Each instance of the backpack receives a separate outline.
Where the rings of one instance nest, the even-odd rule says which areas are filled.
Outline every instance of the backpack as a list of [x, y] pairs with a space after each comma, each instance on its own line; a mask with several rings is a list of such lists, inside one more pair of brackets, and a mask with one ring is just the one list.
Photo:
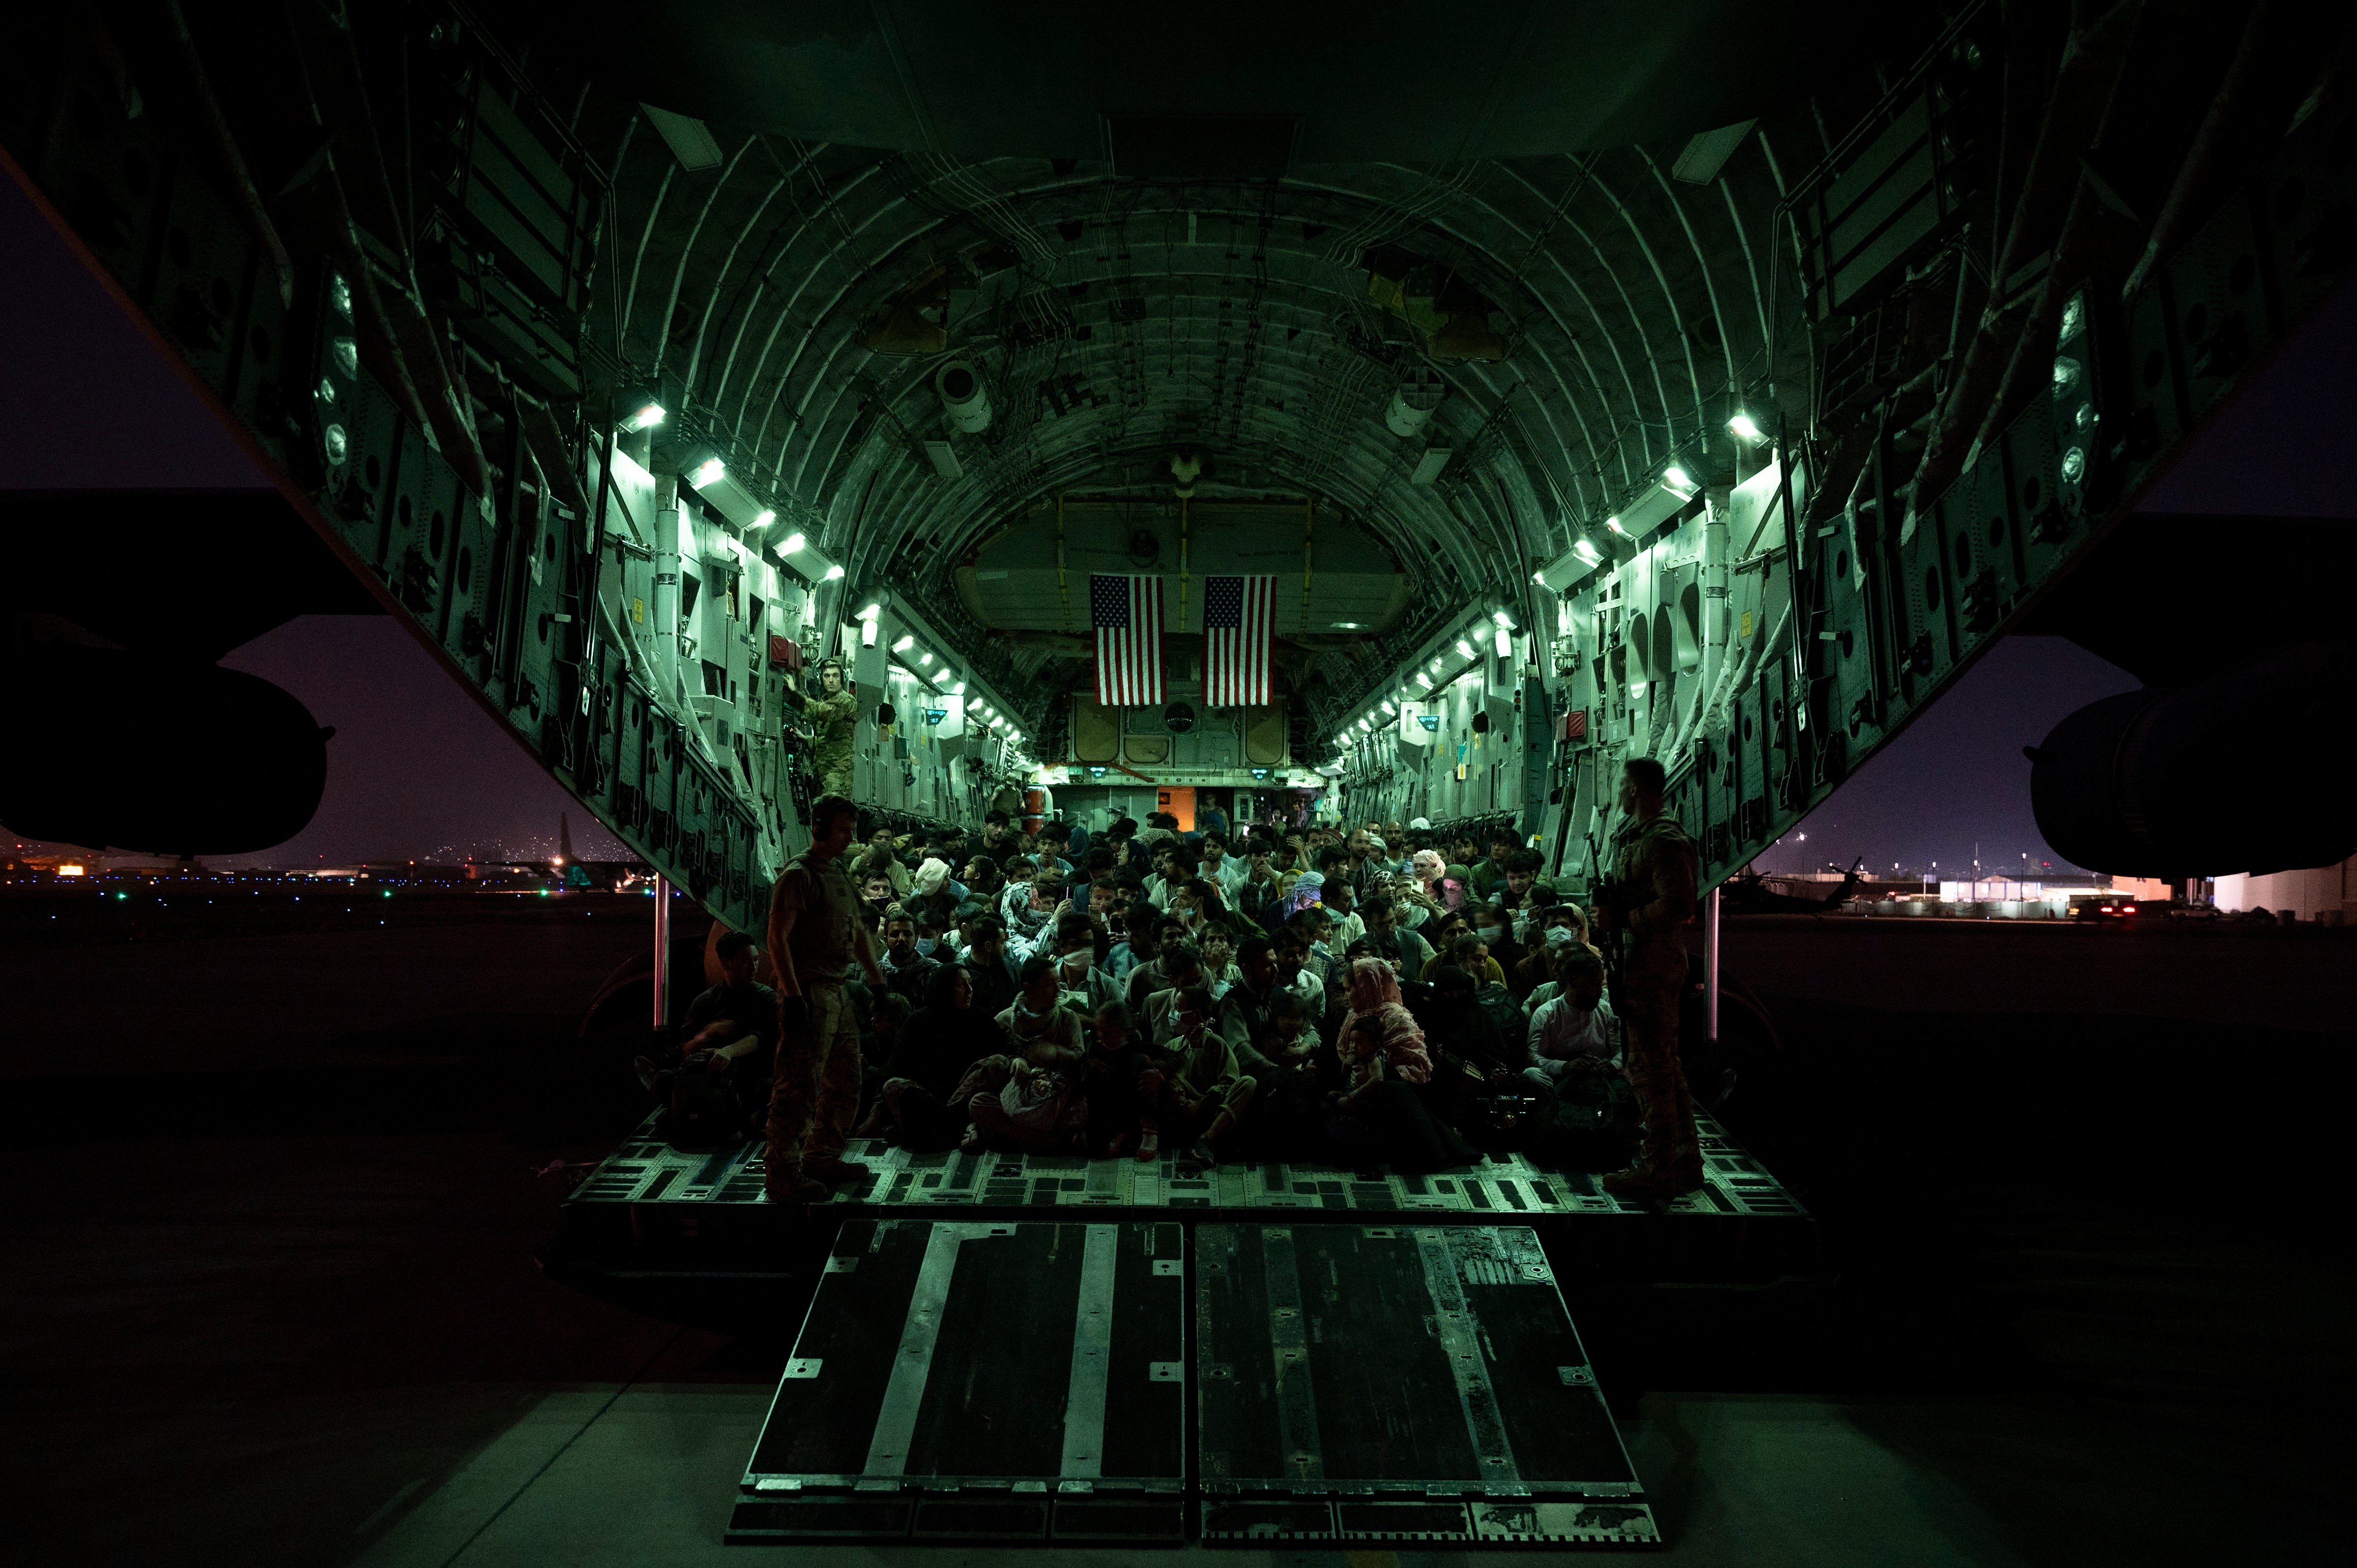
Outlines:
[[660, 1122], [660, 1136], [676, 1149], [710, 1149], [743, 1134], [747, 1114], [737, 1100], [728, 1072], [712, 1070], [706, 1060], [708, 1053], [699, 1052], [686, 1059], [671, 1077], [671, 1095]]
[[1556, 1081], [1548, 1098], [1529, 1120], [1528, 1153], [1538, 1163], [1559, 1169], [1595, 1172], [1614, 1170], [1626, 1165], [1636, 1149], [1642, 1116], [1632, 1086], [1618, 1075], [1581, 1073]]

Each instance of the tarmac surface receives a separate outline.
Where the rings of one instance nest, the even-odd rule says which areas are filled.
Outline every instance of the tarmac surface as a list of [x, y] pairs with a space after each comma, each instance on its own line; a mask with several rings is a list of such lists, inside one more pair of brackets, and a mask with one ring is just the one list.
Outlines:
[[[11, 1455], [11, 1561], [36, 1563], [641, 1564], [746, 1560], [720, 1544], [729, 1502], [795, 1326], [735, 1338], [633, 1316], [541, 1278], [533, 1264], [564, 1187], [552, 1165], [601, 1155], [641, 1110], [575, 1038], [580, 1004], [643, 934], [632, 921], [494, 916], [471, 923], [0, 953], [0, 1069], [15, 1097], [0, 1244], [0, 1444]], [[2211, 1563], [2314, 1560], [2341, 1545], [2349, 1448], [2351, 1263], [2339, 1238], [2335, 1069], [2354, 1044], [2346, 1001], [2357, 946], [2333, 932], [2036, 930], [1772, 918], [1728, 922], [1728, 969], [1769, 1003], [1783, 1047], [1749, 1063], [1724, 1119], [1824, 1221], [1827, 1274], [1742, 1292], [1586, 1281], [1566, 1292], [1678, 1562], [1743, 1563]], [[1036, 1561], [1036, 1550], [796, 1548], [797, 1561]], [[1232, 1555], [1340, 1562], [1339, 1552]], [[1142, 1554], [1060, 1550], [1074, 1563]]]

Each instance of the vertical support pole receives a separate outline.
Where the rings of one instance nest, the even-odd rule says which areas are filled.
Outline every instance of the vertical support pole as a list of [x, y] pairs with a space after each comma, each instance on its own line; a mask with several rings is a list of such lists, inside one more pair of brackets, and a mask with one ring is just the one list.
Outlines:
[[1714, 886], [1706, 896], [1703, 917], [1706, 1037], [1715, 1043], [1719, 1037], [1719, 1003], [1721, 954], [1720, 933], [1720, 886]]
[[653, 1027], [660, 1030], [667, 1024], [670, 983], [672, 885], [668, 876], [659, 874], [654, 878], [655, 912], [653, 969]]

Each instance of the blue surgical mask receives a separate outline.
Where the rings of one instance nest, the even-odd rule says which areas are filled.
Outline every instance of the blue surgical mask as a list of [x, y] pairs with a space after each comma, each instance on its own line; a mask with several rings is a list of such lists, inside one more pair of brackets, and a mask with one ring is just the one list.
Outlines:
[[915, 951], [921, 956], [930, 957], [935, 950], [937, 944], [935, 940], [931, 938], [918, 937], [914, 944]]

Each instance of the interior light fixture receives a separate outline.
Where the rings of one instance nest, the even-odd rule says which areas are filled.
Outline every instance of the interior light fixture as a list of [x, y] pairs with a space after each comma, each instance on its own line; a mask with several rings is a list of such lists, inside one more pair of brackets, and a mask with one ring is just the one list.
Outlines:
[[649, 430], [662, 424], [666, 416], [666, 411], [656, 402], [648, 400], [636, 408], [621, 424], [625, 431], [634, 433]]
[[824, 580], [832, 582], [842, 579], [845, 575], [845, 568], [840, 564], [834, 564], [828, 567], [824, 575]]
[[1383, 711], [1386, 717], [1395, 717], [1398, 710], [1391, 700], [1384, 700], [1382, 704]]
[[1428, 692], [1434, 689], [1434, 682], [1430, 675], [1424, 671], [1418, 671], [1415, 677], [1422, 689]]
[[928, 667], [932, 663], [933, 656], [929, 650], [920, 652], [918, 663], [920, 668]]
[[861, 622], [861, 646], [866, 649], [876, 646], [877, 639], [878, 625], [875, 619], [866, 619]]
[[949, 688], [949, 694], [955, 696], [963, 696], [967, 690], [967, 682], [962, 680], [957, 682]]
[[915, 639], [912, 634], [904, 634], [890, 645], [891, 651], [896, 654], [904, 653], [914, 646]]
[[1469, 660], [1476, 657], [1476, 650], [1470, 642], [1461, 638], [1455, 644], [1456, 650], [1460, 657]]
[[1510, 657], [1512, 652], [1512, 633], [1508, 627], [1501, 623], [1497, 628], [1495, 633], [1495, 655], [1501, 659]]
[[749, 526], [756, 528], [766, 528], [777, 521], [777, 511], [773, 509], [764, 508], [757, 513]]
[[[1605, 521], [1605, 527], [1613, 533], [1626, 536], [1628, 532], [1621, 523], [1618, 515], [1608, 517]], [[1586, 544], [1584, 539], [1581, 543]]]
[[1444, 669], [1445, 660], [1439, 657], [1436, 657], [1428, 667], [1430, 673], [1437, 675]]
[[[789, 555], [798, 553], [804, 548], [807, 542], [806, 536], [800, 531], [788, 535], [780, 546], [780, 553]], [[774, 518], [774, 513], [764, 513], [765, 518]]]
[[1663, 472], [1663, 481], [1673, 488], [1690, 492], [1697, 488], [1686, 471], [1679, 464], [1671, 464]]
[[875, 622], [880, 615], [880, 602], [871, 602], [857, 611], [855, 618], [864, 621]]
[[1515, 624], [1508, 611], [1501, 608], [1492, 611], [1492, 620], [1498, 627], [1510, 630], [1513, 629]]
[[1728, 421], [1727, 428], [1731, 435], [1745, 445], [1756, 446], [1767, 439], [1766, 435], [1747, 412], [1738, 410]]
[[726, 469], [725, 462], [716, 456], [706, 459], [696, 467], [688, 477], [688, 482], [691, 487], [699, 490], [713, 484], [725, 476]]
[[1600, 560], [1600, 553], [1591, 541], [1584, 537], [1577, 542], [1574, 548], [1577, 553], [1593, 564]]

